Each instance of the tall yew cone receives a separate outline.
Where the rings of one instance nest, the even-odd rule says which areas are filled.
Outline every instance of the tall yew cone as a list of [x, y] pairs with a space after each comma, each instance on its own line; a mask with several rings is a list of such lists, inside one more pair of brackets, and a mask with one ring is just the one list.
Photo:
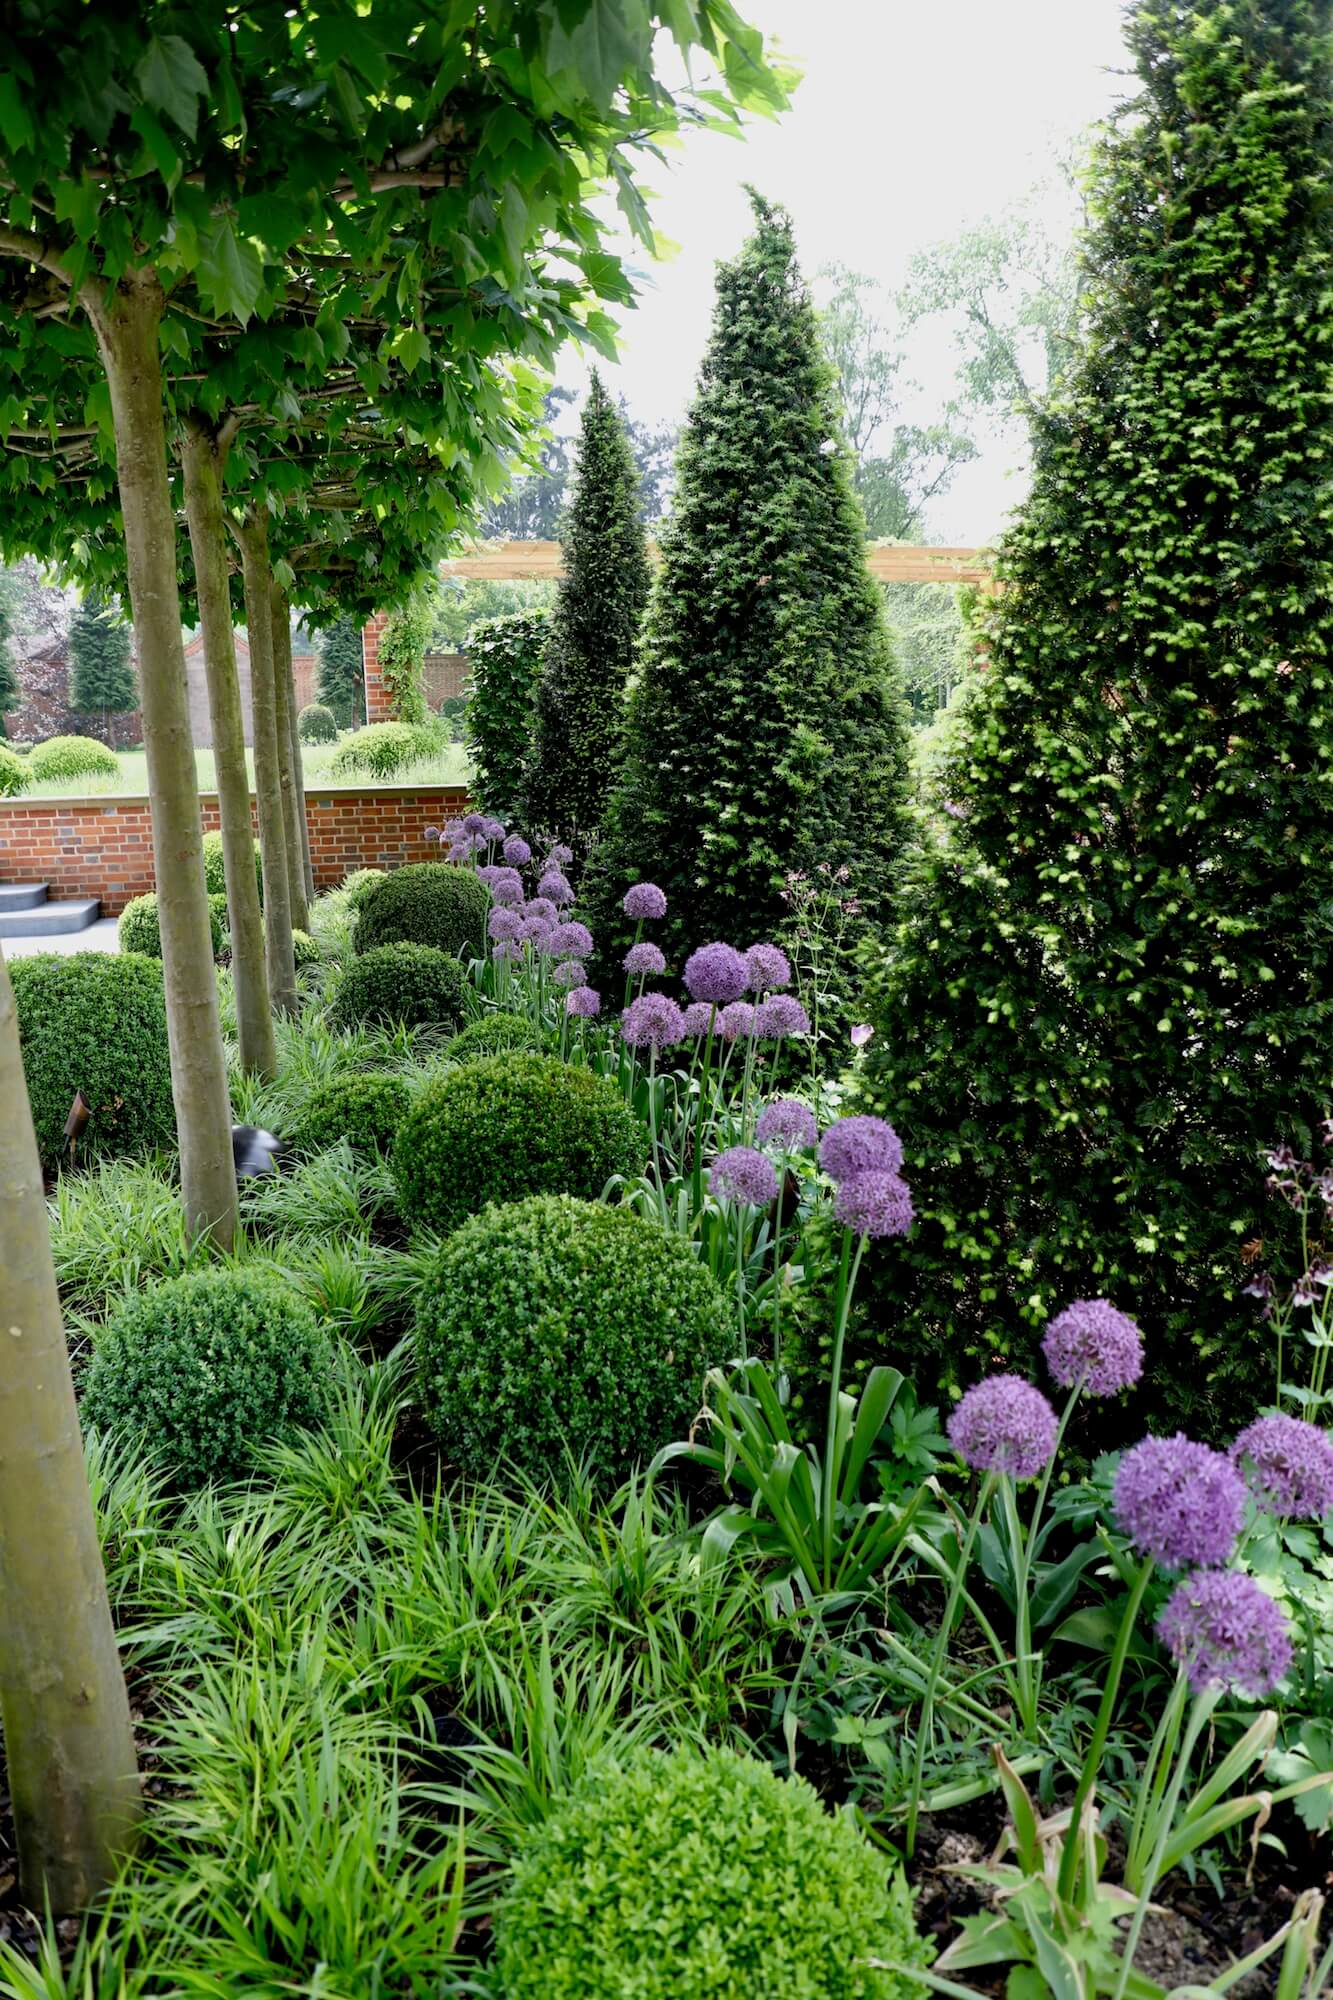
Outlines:
[[294, 1014], [297, 1006], [287, 834], [277, 720], [277, 703], [271, 605], [272, 574], [269, 557], [266, 516], [258, 507], [234, 528], [241, 551], [248, 640], [251, 660], [252, 724], [256, 797], [263, 880], [267, 967], [272, 1004], [281, 1013]]
[[922, 891], [884, 965], [866, 1102], [900, 1129], [920, 1220], [908, 1249], [884, 1260], [869, 1359], [884, 1359], [887, 1329], [918, 1369], [932, 1337], [941, 1363], [967, 1380], [993, 1355], [1025, 1368], [1046, 1315], [1073, 1296], [1109, 1295], [1153, 1330], [1153, 1427], [1180, 1422], [1221, 1435], [1271, 1393], [1272, 1344], [1243, 1288], [1282, 1241], [1283, 1208], [1266, 1193], [1263, 1151], [1283, 1139], [1311, 1158], [1329, 1099], [1333, 998], [1333, 162], [1328, 0], [1142, 0], [1128, 20], [1142, 87], [1094, 161], [1080, 352], [1035, 429], [1033, 490], [1000, 552], [1002, 591], [987, 620], [991, 666], [978, 676], [943, 783], [953, 812]]
[[0, 1313], [0, 1715], [24, 1896], [38, 1910], [48, 1898], [55, 1913], [79, 1911], [107, 1884], [137, 1835], [140, 1799], [128, 1698], [113, 1628], [89, 1489], [49, 1239], [43, 1181], [23, 1071], [12, 987], [0, 953]]

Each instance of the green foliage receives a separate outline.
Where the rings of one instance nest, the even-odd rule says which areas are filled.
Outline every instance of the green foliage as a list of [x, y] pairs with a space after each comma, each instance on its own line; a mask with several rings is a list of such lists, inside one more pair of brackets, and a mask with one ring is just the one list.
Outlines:
[[350, 1029], [368, 1023], [400, 1023], [407, 1027], [430, 1026], [453, 1030], [463, 1013], [466, 977], [459, 959], [444, 951], [407, 940], [379, 945], [354, 957], [341, 973], [329, 1007], [330, 1020], [337, 1028]]
[[340, 886], [342, 892], [346, 894], [351, 909], [356, 912], [373, 886], [385, 878], [386, 871], [378, 868], [361, 868], [346, 876]]
[[424, 691], [424, 655], [432, 631], [433, 613], [429, 591], [419, 588], [401, 609], [390, 615], [380, 636], [378, 651], [378, 666], [394, 718], [415, 728], [427, 722], [429, 714]]
[[574, 494], [562, 535], [565, 571], [545, 636], [523, 800], [523, 822], [586, 849], [602, 822], [617, 763], [626, 688], [651, 581], [635, 471], [623, 423], [595, 372], [583, 414]]
[[292, 1145], [304, 1153], [322, 1150], [345, 1138], [356, 1154], [386, 1153], [405, 1115], [411, 1097], [408, 1085], [400, 1075], [367, 1073], [332, 1077], [314, 1089], [289, 1137]]
[[522, 579], [458, 578], [443, 576], [434, 597], [431, 650], [438, 652], [467, 652], [472, 629], [481, 621], [489, 621], [516, 612], [548, 612], [557, 586], [544, 579]]
[[680, 453], [675, 508], [662, 537], [662, 562], [645, 629], [642, 669], [628, 709], [625, 761], [586, 895], [590, 926], [606, 947], [626, 929], [618, 904], [628, 883], [645, 878], [661, 884], [670, 900], [660, 944], [671, 959], [716, 936], [743, 946], [772, 933], [784, 917], [783, 880], [789, 872], [846, 864], [865, 919], [880, 920], [889, 910], [905, 835], [908, 738], [879, 595], [866, 569], [861, 518], [815, 316], [797, 270], [790, 221], [756, 199], [757, 232], [737, 259], [720, 269], [714, 330]]
[[[3, 716], [21, 705], [21, 695], [10, 649], [15, 627], [15, 592], [9, 571], [0, 568], [0, 737], [4, 731]], [[0, 768], [0, 796], [5, 794], [4, 772]]]
[[354, 944], [359, 954], [390, 942], [408, 942], [431, 946], [452, 955], [481, 949], [489, 902], [486, 890], [473, 870], [434, 862], [409, 865], [394, 871], [366, 892], [359, 902]]
[[61, 1175], [49, 1204], [52, 1255], [63, 1308], [99, 1320], [125, 1296], [137, 1294], [162, 1279], [210, 1262], [217, 1252], [205, 1236], [191, 1241], [176, 1175], [167, 1164], [157, 1159], [146, 1162], [102, 1159], [85, 1172]]
[[434, 754], [440, 747], [439, 730], [434, 724], [410, 724], [406, 722], [373, 723], [356, 731], [341, 744], [329, 763], [329, 773], [340, 777], [364, 775], [387, 780]]
[[[205, 832], [203, 839], [204, 866], [207, 892], [212, 896], [226, 895], [225, 872], [222, 837], [220, 831]], [[254, 846], [256, 881], [262, 906], [262, 861], [259, 843], [256, 839]]]
[[471, 1022], [446, 1045], [443, 1055], [446, 1060], [463, 1063], [510, 1050], [521, 1050], [540, 1053], [547, 1047], [547, 1039], [528, 1018], [504, 1012], [493, 1012]]
[[81, 1414], [85, 1428], [147, 1439], [182, 1487], [245, 1472], [267, 1440], [289, 1438], [320, 1423], [330, 1406], [337, 1368], [336, 1354], [310, 1308], [293, 1296], [278, 1274], [252, 1268], [193, 1272], [167, 1281], [118, 1307], [99, 1336], [83, 1388]]
[[472, 793], [484, 809], [510, 821], [516, 816], [522, 805], [524, 768], [531, 749], [537, 687], [549, 621], [543, 611], [516, 613], [474, 624], [468, 640], [469, 678], [466, 739], [472, 766]]
[[36, 745], [28, 755], [28, 767], [33, 779], [45, 782], [59, 781], [86, 776], [117, 776], [120, 767], [116, 752], [95, 739], [81, 736], [56, 736]]
[[81, 1089], [93, 1112], [76, 1148], [80, 1164], [98, 1156], [141, 1154], [175, 1140], [162, 969], [158, 963], [142, 956], [85, 952], [68, 955], [42, 954], [16, 961], [10, 966], [28, 1092], [43, 1165], [50, 1171], [70, 1156], [63, 1129], [76, 1091]]
[[[162, 956], [158, 901], [156, 893], [148, 893], [132, 899], [126, 905], [119, 918], [117, 927], [120, 950], [125, 953], [138, 953], [160, 960]], [[226, 931], [226, 898], [210, 897], [208, 902], [212, 952], [216, 959], [223, 949]]]
[[321, 959], [320, 947], [312, 935], [307, 931], [294, 927], [292, 934], [295, 966], [298, 971], [318, 964]]
[[131, 633], [117, 606], [90, 592], [71, 615], [68, 637], [68, 652], [71, 669], [69, 706], [78, 714], [131, 711], [139, 704], [131, 659]]
[[639, 2000], [746, 2000], [761, 1993], [811, 2000], [906, 2000], [923, 1989], [909, 1978], [869, 1967], [871, 1957], [915, 1965], [929, 1962], [929, 1951], [916, 1934], [906, 1887], [851, 1819], [831, 1816], [806, 1780], [778, 1778], [766, 1765], [728, 1749], [652, 1751], [594, 1770], [522, 1847], [496, 1918], [497, 1963], [506, 2000], [593, 2000], [633, 1992]]
[[733, 1335], [729, 1300], [684, 1240], [630, 1210], [544, 1193], [476, 1215], [451, 1235], [417, 1298], [415, 1337], [423, 1410], [449, 1455], [468, 1476], [490, 1476], [503, 1460], [537, 1480], [563, 1471], [567, 1452], [612, 1486], [686, 1427], [697, 1412], [705, 1368], [725, 1353]]
[[15, 796], [27, 788], [31, 781], [31, 776], [28, 761], [0, 743], [0, 797]]
[[364, 720], [364, 666], [362, 628], [355, 618], [345, 617], [339, 619], [320, 635], [316, 681], [317, 702], [331, 711], [340, 728], [356, 728]]
[[1233, 8], [1234, 35], [1219, 9], [1143, 0], [1131, 29], [1144, 89], [1095, 160], [1080, 347], [1058, 395], [1036, 419], [1034, 489], [1001, 551], [1002, 590], [985, 619], [992, 664], [969, 688], [940, 787], [959, 809], [883, 964], [864, 1098], [900, 1128], [920, 1220], [909, 1247], [882, 1259], [871, 1353], [970, 1377], [996, 1357], [1024, 1369], [1043, 1319], [1071, 1296], [1111, 1295], [1152, 1330], [1157, 1422], [1217, 1430], [1261, 1396], [1266, 1354], [1244, 1286], [1244, 1245], [1272, 1235], [1261, 1150], [1285, 1138], [1305, 1157], [1329, 1100], [1332, 709], [1328, 698], [1333, 636], [1333, 433], [1327, 396], [1333, 354], [1328, 49], [1306, 0]]
[[323, 744], [335, 742], [338, 736], [338, 724], [332, 709], [319, 703], [311, 703], [301, 710], [298, 719], [298, 729], [301, 741], [310, 744]]
[[504, 1202], [539, 1193], [570, 1194], [596, 1200], [613, 1177], [641, 1171], [647, 1149], [646, 1137], [614, 1084], [589, 1070], [533, 1053], [510, 1051], [459, 1067], [426, 1084], [417, 1096], [395, 1144], [392, 1160], [402, 1214], [415, 1226], [446, 1231], [491, 1201]]

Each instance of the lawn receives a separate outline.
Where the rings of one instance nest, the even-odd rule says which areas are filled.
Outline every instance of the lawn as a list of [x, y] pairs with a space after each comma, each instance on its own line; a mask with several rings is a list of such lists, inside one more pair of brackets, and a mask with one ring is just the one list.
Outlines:
[[[115, 776], [87, 775], [62, 781], [37, 781], [22, 795], [25, 800], [102, 795], [132, 797], [148, 795], [146, 753], [140, 749], [119, 753], [119, 773]], [[468, 756], [462, 744], [449, 744], [434, 756], [403, 769], [392, 782], [399, 784], [427, 786], [466, 784], [468, 777]], [[360, 790], [377, 781], [366, 777], [329, 778], [328, 770], [339, 744], [304, 745], [302, 754], [307, 786], [336, 785]], [[200, 793], [216, 789], [212, 750], [195, 750]], [[247, 764], [253, 785], [253, 753], [247, 750]]]

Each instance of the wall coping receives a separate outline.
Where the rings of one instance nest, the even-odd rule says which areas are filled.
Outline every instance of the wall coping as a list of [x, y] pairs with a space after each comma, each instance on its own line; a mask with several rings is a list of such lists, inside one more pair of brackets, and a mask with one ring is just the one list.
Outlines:
[[[151, 800], [148, 794], [101, 793], [88, 795], [60, 794], [47, 795], [24, 793], [0, 796], [0, 812], [27, 807], [72, 809], [86, 807], [110, 810], [122, 806], [151, 807]], [[307, 797], [338, 793], [377, 796], [388, 794], [410, 795], [431, 792], [454, 793], [466, 798], [469, 790], [465, 782], [436, 780], [411, 783], [306, 783], [304, 790]], [[200, 801], [216, 803], [218, 798], [216, 791], [209, 790], [198, 793]], [[253, 803], [257, 795], [251, 790], [250, 797]]]

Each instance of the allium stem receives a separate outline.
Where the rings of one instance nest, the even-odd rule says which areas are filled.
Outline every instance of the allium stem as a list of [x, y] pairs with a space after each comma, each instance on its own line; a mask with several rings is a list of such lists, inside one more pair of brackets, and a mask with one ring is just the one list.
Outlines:
[[736, 1201], [736, 1277], [737, 1307], [742, 1361], [748, 1361], [745, 1267], [745, 1229], [746, 1205]]
[[1070, 1821], [1061, 1858], [1058, 1886], [1058, 1897], [1066, 1900], [1072, 1895], [1080, 1858], [1079, 1825], [1084, 1807], [1097, 1781], [1135, 1623], [1154, 1566], [1152, 1558], [1144, 1558], [1134, 1579], [1112, 1652], [1092, 1736], [1085, 1756], [1070, 1813]]
[[782, 1212], [788, 1166], [788, 1152], [784, 1145], [780, 1158], [778, 1172], [779, 1184], [778, 1195], [774, 1210], [774, 1274], [772, 1352], [773, 1375], [780, 1397], [782, 1392], [781, 1375], [781, 1331], [780, 1324], [783, 1268], [781, 1257], [782, 1227]]
[[1196, 1698], [1180, 1747], [1171, 1781], [1160, 1810], [1159, 1831], [1122, 1951], [1120, 1968], [1112, 2000], [1123, 2000], [1133, 1968], [1133, 1964], [1167, 1843], [1170, 1837], [1177, 1808], [1196, 1745], [1224, 1691], [1217, 1685]]
[[838, 1431], [839, 1403], [844, 1346], [852, 1298], [866, 1239], [863, 1235], [857, 1240], [854, 1257], [852, 1253], [853, 1231], [844, 1227], [835, 1302], [835, 1327], [830, 1377], [824, 1460], [821, 1478], [821, 1523], [823, 1542], [823, 1570], [826, 1589], [832, 1587], [832, 1567], [836, 1498], [834, 1489], [836, 1440]]
[[983, 1480], [976, 1504], [970, 1516], [956, 1565], [953, 1569], [943, 1617], [937, 1632], [917, 1728], [904, 1848], [908, 1859], [913, 1856], [920, 1804], [926, 1747], [932, 1728], [935, 1703], [954, 1619], [957, 1612], [978, 1530], [990, 1502], [997, 1475], [989, 1472]]
[[1060, 1416], [1054, 1448], [1041, 1474], [1026, 1536], [1021, 1529], [1012, 1481], [1005, 1480], [1003, 1489], [1005, 1509], [1010, 1531], [1012, 1565], [1015, 1579], [1017, 1692], [1024, 1729], [1030, 1735], [1036, 1731], [1039, 1676], [1033, 1669], [1030, 1590], [1031, 1565], [1037, 1549], [1037, 1538], [1052, 1475], [1071, 1416], [1084, 1386], [1082, 1379], [1073, 1385]]
[[704, 1125], [705, 1109], [708, 1099], [711, 1080], [713, 1043], [718, 1007], [714, 1002], [709, 1018], [696, 1119], [694, 1163], [692, 1181], [692, 1214], [695, 1219], [701, 1214], [703, 1206], [703, 1165], [705, 1138]]

